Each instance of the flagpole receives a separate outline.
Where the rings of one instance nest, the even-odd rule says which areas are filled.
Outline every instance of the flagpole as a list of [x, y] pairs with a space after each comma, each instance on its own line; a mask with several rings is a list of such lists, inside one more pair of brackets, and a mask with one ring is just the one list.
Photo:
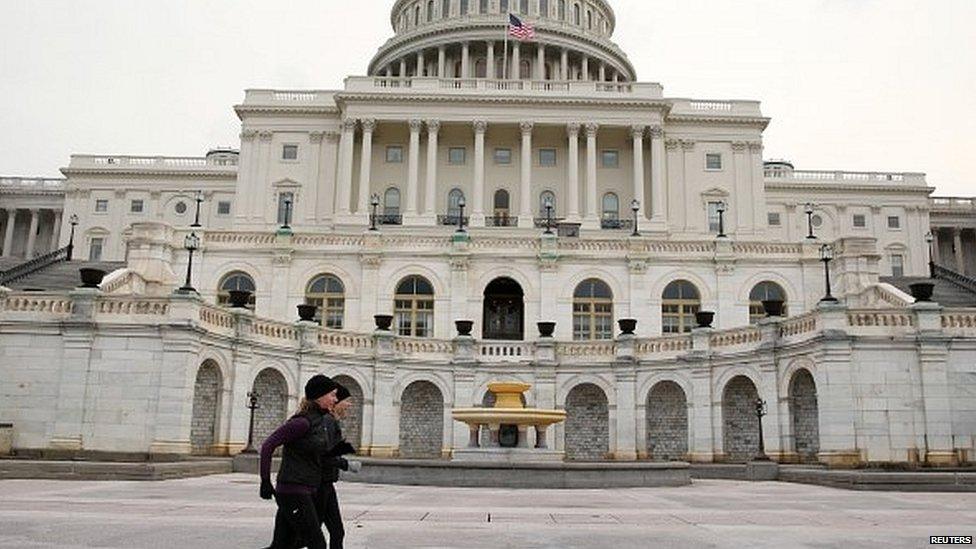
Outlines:
[[504, 42], [503, 65], [503, 71], [502, 80], [507, 80], [508, 78], [507, 60], [508, 56], [508, 37], [509, 33], [510, 19], [511, 15], [509, 13], [504, 26]]

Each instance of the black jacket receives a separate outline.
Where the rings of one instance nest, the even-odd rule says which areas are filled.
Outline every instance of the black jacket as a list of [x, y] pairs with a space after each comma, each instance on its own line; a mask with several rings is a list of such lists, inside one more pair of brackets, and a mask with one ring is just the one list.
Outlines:
[[308, 419], [310, 426], [308, 433], [302, 438], [284, 445], [281, 464], [277, 477], [277, 483], [296, 484], [317, 487], [320, 483], [322, 477], [324, 464], [323, 456], [327, 455], [339, 440], [334, 434], [338, 428], [337, 422], [332, 415], [322, 411], [316, 406], [303, 415]]
[[[321, 483], [333, 483], [339, 480], [339, 465], [341, 456], [334, 456], [331, 452], [327, 452], [323, 459], [322, 479]], [[332, 433], [334, 442], [333, 447], [342, 439], [342, 435], [341, 428], [338, 421], [331, 414], [327, 414], [333, 420], [334, 430]]]

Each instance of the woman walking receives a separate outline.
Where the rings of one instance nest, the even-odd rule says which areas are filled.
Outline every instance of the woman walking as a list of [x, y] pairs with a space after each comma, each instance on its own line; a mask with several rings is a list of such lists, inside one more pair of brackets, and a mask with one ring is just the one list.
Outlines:
[[[331, 379], [323, 375], [315, 375], [305, 385], [305, 395], [296, 414], [269, 436], [262, 446], [260, 455], [261, 497], [265, 499], [275, 498], [278, 506], [272, 543], [269, 549], [292, 549], [296, 544], [296, 534], [309, 549], [327, 549], [321, 528], [314, 497], [322, 482], [325, 456], [333, 452], [339, 439], [334, 436], [338, 431], [337, 421], [330, 412], [337, 400], [337, 386]], [[279, 446], [284, 446], [276, 485], [272, 487], [270, 476], [272, 455]]]
[[319, 518], [326, 528], [329, 535], [329, 548], [334, 549], [343, 549], [344, 531], [335, 485], [339, 477], [339, 469], [358, 471], [358, 462], [351, 463], [342, 456], [355, 453], [355, 449], [342, 436], [338, 421], [345, 418], [352, 403], [348, 389], [341, 385], [337, 384], [336, 403], [330, 411], [336, 422], [336, 440], [339, 440], [324, 463], [322, 480], [316, 499], [316, 505]]

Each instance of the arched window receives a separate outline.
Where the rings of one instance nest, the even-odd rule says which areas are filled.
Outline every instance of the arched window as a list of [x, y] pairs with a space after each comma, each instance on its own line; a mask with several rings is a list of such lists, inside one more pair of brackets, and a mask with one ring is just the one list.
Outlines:
[[442, 0], [441, 17], [443, 18], [448, 18], [450, 15], [450, 0]]
[[489, 12], [489, 4], [488, 0], [479, 0], [479, 13], [482, 14], [488, 14]]
[[602, 203], [602, 216], [604, 220], [614, 221], [619, 219], [619, 197], [614, 193], [608, 193], [604, 195]]
[[566, 10], [566, 0], [559, 0], [558, 7], [558, 17], [560, 21], [565, 21], [567, 13]]
[[547, 17], [549, 13], [549, 4], [548, 0], [539, 0], [539, 17]]
[[494, 196], [494, 208], [496, 216], [499, 215], [508, 215], [510, 208], [510, 200], [509, 193], [503, 189], [499, 189]]
[[398, 335], [416, 337], [429, 337], [433, 336], [434, 314], [434, 292], [431, 283], [421, 276], [410, 276], [401, 281], [397, 286], [395, 298], [394, 318]]
[[400, 192], [397, 188], [391, 187], [384, 194], [383, 213], [387, 216], [398, 216], [400, 213]]
[[247, 304], [247, 308], [253, 311], [255, 309], [256, 299], [255, 300], [256, 287], [254, 282], [250, 275], [239, 271], [225, 275], [218, 286], [217, 299], [217, 304], [225, 306], [230, 304], [230, 291], [249, 291], [251, 295]]
[[476, 61], [475, 66], [475, 78], [487, 78], [487, 63], [486, 59], [482, 58]]
[[773, 282], [767, 281], [758, 284], [753, 288], [750, 294], [749, 316], [750, 324], [755, 324], [767, 315], [764, 308], [762, 301], [777, 300], [784, 302], [783, 312], [783, 316], [787, 316], [786, 301], [785, 291], [779, 285]]
[[593, 26], [593, 16], [592, 11], [588, 10], [587, 11], [587, 26], [588, 30], [592, 30]]
[[531, 66], [529, 61], [524, 59], [520, 61], [519, 79], [531, 79]]
[[294, 217], [294, 211], [295, 201], [293, 192], [279, 192], [278, 197], [277, 224], [284, 225], [291, 222]]
[[527, 15], [529, 10], [529, 4], [528, 0], [520, 0], [520, 6], [519, 10], [520, 14]]
[[419, 5], [416, 5], [414, 11], [414, 26], [418, 26], [420, 22], [420, 14], [421, 10]]
[[580, 24], [581, 26], [581, 8], [579, 4], [574, 4], [574, 24], [579, 26]]
[[499, 0], [499, 9], [500, 13], [505, 14], [509, 13], [509, 1], [507, 0]]
[[468, 12], [468, 0], [460, 0], [460, 9], [459, 11], [460, 15], [466, 15]]
[[556, 198], [554, 192], [548, 190], [541, 193], [539, 204], [539, 217], [545, 219], [547, 215], [547, 211], [546, 206], [548, 202], [552, 207], [552, 214], [555, 218], [556, 210]]
[[573, 307], [573, 334], [574, 340], [608, 340], [613, 338], [613, 299], [612, 292], [607, 284], [597, 279], [588, 279], [578, 285], [574, 292]]
[[448, 197], [448, 217], [454, 220], [453, 224], [457, 224], [457, 219], [461, 214], [460, 204], [463, 199], [464, 201], [464, 193], [460, 189], [456, 188], [450, 191]]
[[434, 11], [435, 7], [434, 0], [428, 0], [426, 18], [428, 22], [433, 21], [434, 17]]
[[335, 329], [342, 329], [344, 316], [344, 287], [342, 283], [336, 276], [329, 274], [324, 274], [316, 277], [307, 286], [305, 298], [306, 304], [316, 306], [317, 310], [315, 320], [325, 327]]
[[671, 283], [665, 288], [662, 298], [662, 331], [666, 334], [674, 334], [690, 332], [696, 326], [695, 315], [701, 308], [700, 295], [696, 287], [688, 281], [680, 280]]

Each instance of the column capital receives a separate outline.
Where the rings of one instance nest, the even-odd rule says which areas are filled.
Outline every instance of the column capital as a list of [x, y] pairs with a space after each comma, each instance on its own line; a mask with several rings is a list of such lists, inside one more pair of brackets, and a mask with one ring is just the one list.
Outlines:
[[273, 136], [273, 132], [268, 130], [264, 130], [259, 132], [259, 137], [262, 142], [269, 142], [271, 141]]
[[530, 121], [522, 121], [519, 125], [521, 132], [523, 135], [527, 134], [531, 134], [534, 128], [534, 122]]
[[441, 125], [440, 120], [432, 119], [426, 121], [427, 130], [429, 134], [435, 134], [439, 133]]
[[732, 144], [732, 149], [734, 153], [740, 154], [745, 152], [748, 147], [748, 143], [740, 141], [733, 141]]
[[661, 139], [664, 135], [664, 131], [662, 126], [658, 125], [652, 125], [649, 130], [649, 134], [652, 139]]
[[370, 132], [370, 133], [374, 131], [376, 127], [376, 120], [371, 118], [361, 119], [360, 123], [364, 132]]
[[568, 123], [566, 127], [568, 136], [572, 138], [573, 137], [578, 137], [580, 131], [581, 125], [578, 123], [572, 122]]
[[321, 143], [326, 133], [322, 131], [313, 131], [309, 133], [309, 139], [311, 144], [317, 144]]
[[473, 120], [473, 126], [475, 133], [480, 134], [486, 133], [488, 125], [488, 122], [484, 120]]
[[599, 129], [599, 124], [595, 123], [587, 123], [585, 126], [585, 130], [587, 137], [596, 137], [597, 133]]
[[762, 153], [764, 147], [762, 141], [758, 142], [749, 142], [748, 145], [751, 153]]
[[333, 144], [338, 142], [340, 138], [340, 133], [332, 131], [324, 131], [324, 137], [328, 142]]
[[629, 129], [630, 134], [631, 138], [643, 138], [644, 134], [646, 130], [646, 126], [642, 125], [632, 125]]
[[694, 140], [681, 140], [681, 145], [684, 151], [689, 152], [693, 151], [695, 147], [696, 143]]
[[252, 129], [245, 129], [240, 134], [240, 139], [247, 142], [252, 141], [257, 137], [259, 131]]
[[418, 119], [409, 119], [408, 124], [409, 128], [412, 133], [419, 133], [421, 129], [422, 125], [422, 121]]
[[681, 145], [681, 140], [677, 139], [666, 139], [665, 142], [665, 146], [668, 151], [676, 151]]
[[345, 133], [345, 131], [354, 131], [357, 124], [357, 120], [353, 118], [344, 118], [341, 123], [342, 129]]

